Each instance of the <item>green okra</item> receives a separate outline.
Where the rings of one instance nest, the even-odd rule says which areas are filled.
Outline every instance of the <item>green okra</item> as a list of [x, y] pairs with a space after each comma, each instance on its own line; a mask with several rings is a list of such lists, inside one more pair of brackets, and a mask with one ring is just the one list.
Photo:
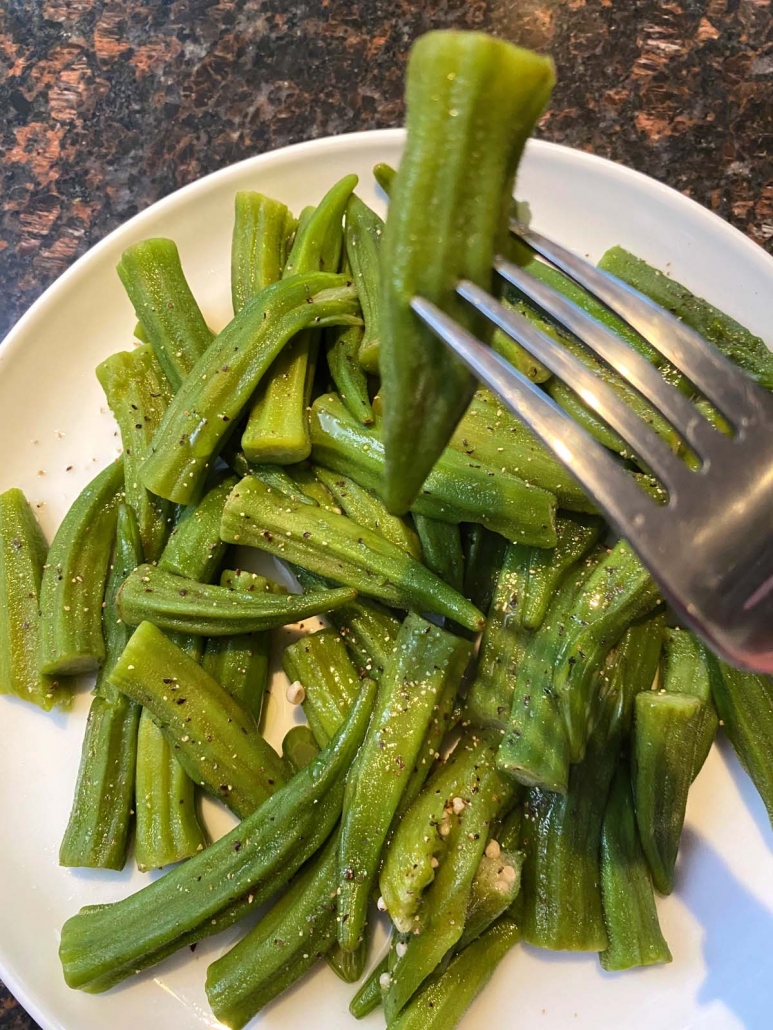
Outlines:
[[416, 514], [412, 517], [419, 537], [424, 564], [460, 593], [464, 591], [464, 556], [462, 546], [460, 526]]
[[[491, 347], [495, 351], [519, 372], [535, 383], [543, 383], [551, 379], [551, 373], [546, 367], [522, 346], [500, 329], [496, 327], [491, 338]], [[506, 296], [502, 296], [501, 302], [505, 308], [527, 318], [539, 328], [544, 328], [540, 317], [524, 304], [514, 303]]]
[[521, 851], [507, 851], [492, 839], [486, 846], [472, 881], [466, 913], [463, 933], [456, 945], [455, 951], [461, 951], [477, 939], [502, 915], [510, 910], [519, 894], [521, 885], [521, 873], [524, 857]]
[[373, 174], [378, 185], [389, 198], [397, 172], [393, 167], [384, 162], [379, 162], [373, 168]]
[[[212, 638], [207, 641], [202, 658], [202, 668], [211, 676], [259, 723], [269, 677], [271, 642], [271, 631], [236, 634], [232, 636]], [[237, 592], [249, 592], [254, 585], [252, 574], [227, 570], [221, 576], [221, 585]]]
[[247, 817], [286, 782], [285, 771], [280, 758], [260, 734], [252, 716], [190, 657], [149, 622], [143, 622], [137, 629], [113, 669], [110, 679], [114, 686], [150, 712], [172, 746], [174, 754], [191, 779], [223, 802], [240, 818]]
[[284, 737], [282, 747], [282, 756], [289, 769], [294, 773], [298, 772], [315, 759], [321, 750], [309, 726], [302, 724], [292, 727]]
[[240, 191], [236, 193], [231, 252], [231, 293], [233, 310], [235, 315], [264, 288], [280, 279], [287, 259], [289, 242], [297, 224], [288, 207], [280, 202], [253, 191]]
[[682, 693], [698, 697], [703, 704], [697, 738], [693, 779], [699, 773], [711, 749], [718, 726], [718, 717], [712, 696], [709, 652], [703, 643], [689, 631], [669, 628], [665, 631], [660, 685], [667, 693]]
[[327, 365], [336, 388], [347, 408], [356, 419], [365, 425], [373, 424], [375, 417], [369, 395], [367, 377], [360, 364], [359, 356], [364, 335], [363, 328], [356, 326], [351, 326], [329, 331], [326, 346]]
[[601, 842], [601, 887], [604, 921], [608, 938], [608, 946], [600, 955], [601, 966], [608, 971], [617, 971], [671, 961], [672, 956], [660, 929], [649, 868], [640, 842], [631, 790], [631, 775], [627, 762], [621, 762], [614, 779], [604, 818]]
[[153, 437], [172, 397], [169, 383], [149, 345], [144, 345], [131, 352], [119, 352], [104, 361], [96, 368], [96, 375], [105, 393], [108, 404], [118, 424], [123, 445], [126, 501], [133, 509], [137, 519], [145, 561], [154, 562], [159, 558], [169, 535], [173, 514], [173, 507], [169, 502], [151, 494], [141, 483], [139, 470], [150, 449]]
[[[121, 617], [132, 627], [146, 620], [160, 628], [200, 636], [219, 637], [280, 627], [330, 610], [353, 600], [357, 591], [346, 587], [304, 595], [279, 594], [267, 592], [256, 593], [236, 591], [224, 586], [205, 584], [167, 572], [154, 566], [142, 565], [129, 576], [119, 593], [118, 606]], [[312, 510], [301, 505], [303, 511]]]
[[398, 635], [394, 653], [381, 679], [376, 704], [370, 726], [347, 783], [339, 842], [339, 903], [338, 942], [345, 951], [354, 951], [361, 943], [366, 925], [369, 903], [389, 829], [417, 760], [435, 709], [451, 682], [457, 687], [471, 658], [471, 647], [466, 641], [432, 625], [414, 613], [409, 613]]
[[[555, 546], [555, 496], [546, 490], [531, 485], [496, 466], [489, 467], [449, 447], [440, 457], [412, 505], [411, 512], [451, 523], [472, 522], [479, 523], [513, 541], [547, 548]], [[384, 488], [385, 462], [384, 449], [379, 426], [365, 427], [354, 420], [336, 395], [323, 395], [313, 403], [311, 415], [312, 456], [316, 463], [347, 476], [385, 499]]]
[[233, 439], [226, 444], [221, 456], [240, 479], [248, 475], [253, 475], [258, 478], [268, 486], [278, 492], [313, 506], [319, 503], [313, 492], [307, 493], [304, 487], [291, 476], [287, 468], [278, 465], [262, 464], [253, 464], [248, 461], [243, 451], [232, 446]]
[[336, 902], [335, 895], [336, 873], [336, 837], [335, 833], [321, 852], [312, 858], [284, 895], [246, 936], [208, 968], [206, 982], [207, 999], [217, 1019], [229, 1027], [239, 1030], [271, 1000], [309, 969], [320, 956], [331, 948], [335, 939]]
[[67, 705], [71, 696], [66, 684], [40, 671], [40, 642], [42, 627], [39, 599], [48, 546], [30, 506], [21, 490], [11, 489], [0, 495], [0, 694], [14, 694], [47, 710], [58, 704]]
[[598, 542], [602, 529], [600, 520], [578, 516], [559, 516], [556, 520], [557, 546], [552, 550], [531, 548], [528, 575], [523, 603], [522, 621], [525, 628], [535, 630], [541, 626], [553, 596], [571, 568], [575, 566], [591, 549]]
[[57, 531], [49, 551], [40, 586], [40, 670], [46, 675], [74, 675], [96, 671], [105, 659], [105, 645], [102, 628], [102, 604], [108, 567], [115, 537], [118, 494], [123, 489], [124, 469], [122, 458], [101, 471], [84, 489], [69, 509]]
[[293, 875], [327, 840], [340, 815], [346, 774], [366, 732], [375, 696], [375, 686], [365, 681], [346, 724], [320, 755], [244, 821], [197, 856], [117, 904], [88, 907], [64, 923], [59, 953], [68, 986], [95, 993], [106, 989], [185, 946], [223, 929], [254, 909], [290, 881]]
[[343, 723], [359, 691], [360, 679], [350, 659], [342, 639], [334, 629], [325, 629], [301, 637], [285, 649], [282, 656], [283, 669], [290, 680], [300, 683], [304, 688], [303, 709], [315, 738], [320, 746], [325, 746]]
[[356, 1019], [361, 1019], [381, 1005], [382, 999], [381, 977], [388, 971], [390, 957], [388, 952], [373, 969], [353, 998], [349, 1007], [350, 1012]]
[[[391, 980], [384, 994], [384, 1006], [388, 1024], [392, 1022], [420, 986], [462, 937], [474, 879], [484, 852], [492, 823], [513, 801], [513, 789], [495, 767], [492, 748], [475, 770], [476, 783], [469, 793], [459, 792], [444, 810], [437, 832], [445, 842], [433, 880], [422, 894], [419, 907], [405, 943], [405, 950], [391, 970]], [[458, 746], [466, 746], [464, 737]], [[393, 848], [398, 849], [397, 836]]]
[[320, 506], [328, 510], [340, 511], [332, 495], [325, 485], [317, 477], [313, 467], [309, 462], [302, 462], [291, 466], [288, 471], [291, 478], [303, 495], [315, 501]]
[[[404, 551], [375, 533], [345, 516], [279, 499], [257, 480], [249, 476], [234, 490], [225, 507], [221, 527], [221, 537], [227, 541], [256, 547], [385, 601], [393, 606], [434, 612], [449, 617], [470, 630], [479, 630], [485, 620], [477, 609]], [[343, 604], [354, 599], [335, 591], [335, 599]], [[310, 604], [316, 595], [311, 593], [306, 600]]]
[[375, 495], [344, 475], [322, 468], [316, 468], [315, 475], [327, 487], [341, 511], [355, 522], [377, 533], [387, 540], [404, 550], [418, 561], [422, 561], [422, 546], [416, 531], [405, 519], [390, 514], [381, 500]]
[[489, 290], [492, 284], [492, 259], [508, 240], [507, 215], [511, 204], [515, 172], [526, 141], [549, 96], [555, 76], [552, 61], [483, 34], [468, 32], [428, 32], [413, 44], [406, 78], [407, 144], [391, 191], [389, 213], [383, 241], [383, 282], [379, 365], [384, 396], [385, 502], [398, 515], [409, 508], [448, 441], [474, 390], [471, 374], [414, 314], [410, 302], [418, 295], [434, 303], [471, 332], [488, 336], [485, 320], [455, 294], [457, 282], [463, 278]]
[[122, 503], [118, 508], [116, 541], [107, 582], [102, 618], [106, 650], [105, 661], [99, 673], [84, 736], [81, 758], [69, 821], [59, 850], [59, 862], [62, 866], [121, 869], [125, 864], [134, 803], [137, 738], [140, 715], [140, 706], [122, 695], [111, 685], [109, 677], [131, 634], [130, 630], [117, 615], [116, 602], [118, 590], [128, 574], [142, 561], [143, 547], [133, 509]]
[[462, 592], [487, 616], [492, 602], [497, 579], [504, 557], [507, 542], [500, 534], [491, 532], [478, 523], [465, 526], [463, 546], [464, 550], [464, 588]]
[[501, 960], [521, 940], [521, 933], [517, 923], [507, 918], [502, 918], [474, 942], [454, 957], [446, 968], [426, 980], [422, 988], [409, 1002], [395, 1020], [389, 1023], [390, 1030], [453, 1030], [458, 1024], [468, 1007], [489, 981]]
[[328, 965], [343, 982], [350, 984], [359, 981], [362, 977], [367, 959], [370, 933], [366, 933], [365, 937], [359, 946], [354, 951], [344, 951], [336, 941], [325, 956]]
[[632, 780], [637, 823], [643, 849], [651, 871], [654, 885], [661, 894], [670, 894], [674, 886], [674, 871], [685, 814], [688, 792], [692, 780], [703, 706], [699, 698], [686, 694], [641, 692], [635, 698], [632, 746]]
[[552, 492], [557, 498], [560, 507], [567, 510], [590, 513], [595, 511], [595, 506], [569, 470], [532, 432], [520, 419], [507, 410], [500, 399], [486, 390], [478, 389], [450, 439], [450, 447], [492, 469], [503, 469], [509, 474]]
[[[448, 759], [438, 767], [399, 823], [381, 869], [380, 888], [386, 909], [399, 932], [409, 933], [422, 924], [422, 901], [424, 892], [434, 881], [436, 868], [440, 868], [449, 850], [447, 840], [452, 829], [460, 825], [460, 815], [467, 811], [467, 802], [474, 798], [489, 806], [495, 796], [503, 801], [512, 794], [512, 787], [496, 770], [494, 762], [496, 751], [496, 735], [467, 731]], [[464, 908], [457, 928], [463, 932]], [[481, 843], [481, 853], [488, 837], [487, 830]]]
[[773, 681], [770, 677], [737, 670], [711, 657], [710, 662], [712, 695], [725, 732], [742, 764], [754, 783], [773, 824]]
[[321, 273], [290, 277], [267, 287], [243, 308], [211, 343], [173, 399], [155, 436], [150, 454], [142, 465], [141, 478], [145, 486], [156, 494], [181, 504], [190, 504], [200, 493], [204, 479], [272, 361], [290, 339], [305, 328], [358, 323], [357, 304], [353, 288], [347, 287], [344, 277]]
[[599, 262], [599, 267], [616, 276], [653, 300], [711, 342], [729, 358], [767, 389], [773, 388], [773, 356], [763, 340], [706, 301], [696, 296], [680, 283], [618, 246], [607, 251]]
[[383, 220], [354, 194], [349, 199], [346, 210], [345, 235], [346, 254], [351, 267], [363, 314], [364, 328], [359, 347], [359, 364], [368, 372], [377, 373], [380, 342], [380, 318], [382, 283], [380, 254], [384, 225]]
[[198, 504], [189, 506], [181, 512], [157, 565], [161, 570], [205, 583], [212, 582], [218, 574], [228, 546], [219, 537], [219, 527], [225, 501], [239, 481], [235, 475], [225, 475], [213, 484]]
[[135, 792], [136, 826], [134, 849], [135, 860], [139, 871], [147, 871], [176, 863], [195, 855], [205, 848], [207, 841], [197, 815], [194, 783], [183, 769], [161, 729], [156, 725], [150, 712], [146, 710], [141, 713], [137, 741]]
[[652, 689], [659, 667], [664, 640], [665, 616], [661, 611], [636, 621], [625, 632], [616, 646], [606, 659], [600, 677], [599, 693], [612, 702], [609, 730], [610, 737], [614, 734], [625, 742], [630, 737], [635, 699], [638, 694]]
[[[311, 451], [308, 424], [308, 409], [316, 362], [318, 336], [310, 331], [299, 332], [277, 356], [256, 394], [242, 440], [244, 451], [249, 461], [288, 464], [306, 459]], [[323, 272], [335, 273], [339, 271], [343, 239], [342, 219], [347, 202], [357, 182], [357, 176], [348, 175], [332, 187], [309, 216], [300, 223], [282, 278], [301, 274]]]
[[138, 242], [124, 251], [116, 269], [131, 301], [138, 319], [173, 390], [177, 390], [212, 342], [213, 334], [208, 327], [186, 280], [183, 272], [177, 247], [171, 239], [156, 238]]
[[[339, 632], [361, 675], [376, 679], [380, 677], [392, 651], [400, 626], [400, 621], [393, 613], [376, 601], [358, 596], [356, 600], [327, 614], [326, 618]], [[329, 584], [325, 579], [294, 565], [293, 569], [305, 592], [328, 588]]]

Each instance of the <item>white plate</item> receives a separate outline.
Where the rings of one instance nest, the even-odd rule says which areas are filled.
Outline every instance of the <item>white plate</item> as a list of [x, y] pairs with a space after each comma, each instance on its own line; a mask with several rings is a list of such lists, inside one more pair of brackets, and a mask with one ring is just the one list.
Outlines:
[[[363, 199], [377, 202], [370, 172], [375, 161], [398, 162], [403, 136], [395, 130], [351, 135], [310, 142], [251, 159], [196, 182], [135, 217], [83, 257], [33, 306], [0, 348], [0, 490], [19, 485], [35, 503], [49, 538], [81, 487], [117, 453], [115, 430], [93, 371], [114, 350], [132, 347], [133, 311], [113, 270], [124, 247], [142, 238], [161, 234], [177, 240], [186, 274], [210, 324], [219, 329], [230, 317], [229, 254], [234, 191], [250, 187], [280, 198], [296, 211], [313, 202], [343, 173], [358, 172]], [[462, 1024], [467, 1029], [497, 1025], [577, 1030], [711, 1028], [758, 1030], [769, 1027], [773, 1005], [773, 835], [761, 802], [725, 743], [715, 750], [691, 793], [675, 895], [659, 904], [663, 927], [675, 958], [671, 966], [622, 974], [604, 974], [593, 955], [551, 955], [521, 946], [508, 957]], [[218, 1025], [209, 1012], [203, 987], [206, 967], [236, 937], [236, 931], [181, 954], [106, 995], [94, 997], [66, 989], [57, 956], [60, 926], [83, 904], [120, 899], [147, 881], [134, 870], [118, 874], [68, 871], [57, 867], [57, 851], [69, 810], [89, 698], [82, 693], [71, 716], [45, 715], [15, 700], [0, 699], [3, 746], [0, 750], [0, 976], [46, 1030], [136, 1030], [137, 1026], [189, 1030]], [[686, 198], [641, 175], [592, 156], [542, 142], [529, 144], [519, 178], [518, 196], [530, 202], [535, 226], [595, 260], [610, 245], [620, 243], [672, 274], [762, 335], [770, 332], [773, 260], [738, 232]], [[323, 967], [258, 1017], [260, 1027], [329, 1030], [356, 1025], [346, 1010], [352, 992]], [[290, 716], [278, 691], [272, 737], [275, 743]], [[383, 1026], [379, 1012], [362, 1025]]]

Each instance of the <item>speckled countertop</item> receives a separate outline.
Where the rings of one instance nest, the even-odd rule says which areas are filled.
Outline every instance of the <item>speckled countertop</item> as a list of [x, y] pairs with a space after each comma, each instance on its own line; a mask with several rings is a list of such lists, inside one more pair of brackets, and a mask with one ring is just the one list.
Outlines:
[[[308, 138], [401, 123], [403, 66], [411, 40], [433, 26], [484, 29], [551, 54], [558, 67], [558, 85], [539, 134], [628, 164], [681, 189], [773, 251], [773, 11], [770, 0], [421, 0], [74, 0], [5, 0], [0, 6], [0, 156], [2, 223], [0, 237], [0, 337], [38, 295], [87, 248], [140, 209], [195, 178], [247, 156]], [[37, 1025], [0, 989], [0, 1030], [29, 1030]]]

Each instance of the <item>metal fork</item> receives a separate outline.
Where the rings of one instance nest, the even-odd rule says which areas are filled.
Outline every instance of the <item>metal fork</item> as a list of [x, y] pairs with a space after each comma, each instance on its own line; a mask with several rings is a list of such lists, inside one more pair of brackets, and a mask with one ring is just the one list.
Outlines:
[[668, 503], [660, 504], [644, 492], [611, 454], [576, 423], [544, 392], [426, 299], [413, 297], [412, 308], [431, 330], [554, 451], [642, 559], [675, 611], [719, 654], [733, 664], [761, 672], [773, 672], [773, 397], [695, 332], [634, 289], [557, 244], [515, 222], [510, 229], [542, 257], [576, 281], [619, 316], [678, 368], [729, 422], [734, 434], [725, 436], [709, 422], [691, 400], [663, 379], [657, 368], [615, 334], [521, 268], [499, 256], [493, 261], [496, 272], [558, 323], [568, 329], [660, 411], [702, 462], [692, 471], [606, 384], [566, 349], [470, 281], [459, 281], [456, 292], [564, 381], [622, 437], [667, 490]]

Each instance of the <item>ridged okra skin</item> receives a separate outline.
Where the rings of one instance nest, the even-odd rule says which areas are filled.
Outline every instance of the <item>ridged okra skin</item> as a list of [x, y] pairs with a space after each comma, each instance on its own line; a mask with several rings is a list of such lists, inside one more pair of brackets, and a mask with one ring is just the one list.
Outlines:
[[171, 399], [172, 393], [169, 383], [149, 345], [144, 345], [131, 352], [118, 352], [97, 366], [96, 374], [120, 430], [124, 460], [126, 502], [133, 508], [137, 520], [145, 561], [157, 562], [169, 536], [174, 512], [171, 503], [151, 494], [140, 481], [140, 469], [150, 449], [154, 435]]
[[346, 254], [351, 268], [363, 315], [364, 328], [359, 345], [358, 360], [364, 370], [377, 374], [380, 343], [380, 315], [382, 286], [381, 263], [381, 244], [384, 226], [384, 221], [354, 194], [346, 205], [345, 242]]
[[305, 695], [302, 705], [311, 730], [319, 746], [324, 747], [343, 723], [359, 690], [360, 678], [350, 659], [343, 640], [334, 629], [324, 629], [302, 637], [285, 648], [282, 657], [283, 668], [291, 682], [298, 682], [304, 687]]
[[43, 673], [51, 675], [73, 675], [97, 671], [105, 659], [105, 645], [102, 628], [102, 605], [109, 562], [115, 537], [118, 500], [124, 484], [123, 459], [106, 468], [84, 489], [68, 511], [51, 544], [40, 587], [40, 604], [42, 619], [40, 637], [40, 667]]
[[416, 295], [433, 302], [473, 333], [487, 333], [483, 320], [455, 294], [456, 283], [463, 278], [485, 288], [491, 287], [493, 254], [505, 244], [515, 171], [525, 142], [549, 96], [555, 75], [551, 61], [476, 32], [429, 32], [413, 45], [406, 78], [407, 144], [392, 189], [382, 251], [383, 284], [379, 365], [384, 397], [384, 435], [386, 455], [385, 502], [397, 514], [406, 512], [450, 437], [474, 390], [471, 374], [415, 316], [409, 304]]
[[184, 275], [177, 247], [171, 239], [155, 238], [138, 242], [123, 252], [117, 271], [131, 301], [142, 328], [143, 335], [152, 346], [159, 363], [175, 392], [189, 374], [198, 359], [207, 349], [213, 338]]
[[46, 541], [22, 490], [12, 489], [0, 494], [0, 694], [14, 694], [47, 710], [58, 704], [67, 704], [71, 695], [65, 683], [40, 671], [40, 638], [42, 630], [39, 597], [48, 548]]
[[285, 204], [254, 191], [238, 191], [235, 196], [231, 256], [231, 290], [233, 311], [235, 315], [263, 289], [281, 278], [289, 250], [289, 245], [297, 223]]
[[[410, 507], [413, 513], [452, 523], [478, 523], [514, 542], [549, 548], [556, 545], [555, 514], [555, 496], [547, 490], [534, 486], [496, 466], [488, 467], [451, 447], [441, 455]], [[384, 498], [385, 453], [380, 424], [365, 428], [353, 418], [336, 395], [327, 394], [315, 399], [311, 414], [312, 458], [318, 464], [347, 476]]]
[[680, 629], [669, 629], [665, 631], [661, 672], [662, 678], [661, 687], [669, 693], [683, 693], [698, 697], [703, 704], [698, 731], [693, 778], [700, 772], [713, 744], [718, 725], [718, 718], [711, 690], [711, 664], [710, 653], [704, 644], [691, 632]]
[[359, 323], [357, 303], [353, 288], [347, 286], [344, 277], [320, 273], [294, 276], [267, 287], [243, 308], [210, 344], [174, 397], [155, 436], [151, 452], [141, 468], [142, 483], [155, 494], [181, 504], [189, 504], [198, 498], [207, 475], [263, 376], [288, 340], [305, 328]]
[[64, 924], [59, 954], [68, 986], [94, 993], [102, 991], [184, 947], [231, 925], [284, 887], [302, 865], [324, 844], [340, 817], [345, 777], [365, 734], [375, 697], [375, 686], [365, 682], [346, 723], [324, 751], [247, 819], [198, 855], [127, 898], [111, 905], [86, 907]]
[[400, 548], [343, 515], [278, 499], [258, 480], [248, 477], [235, 489], [225, 507], [221, 527], [221, 537], [230, 542], [259, 548], [325, 577], [335, 580], [398, 607], [441, 614], [476, 632], [483, 626], [484, 618], [474, 606]]
[[433, 625], [414, 613], [409, 613], [397, 637], [394, 654], [380, 681], [375, 710], [364, 742], [347, 783], [339, 842], [339, 905], [338, 942], [345, 951], [353, 951], [361, 944], [366, 924], [368, 907], [384, 845], [392, 822], [419, 756], [437, 706], [451, 684], [457, 688], [471, 656], [471, 644]]
[[121, 504], [118, 510], [115, 549], [112, 556], [102, 616], [107, 656], [98, 677], [85, 731], [80, 764], [69, 821], [60, 847], [59, 861], [62, 866], [122, 869], [125, 863], [134, 807], [136, 755], [140, 709], [138, 705], [118, 692], [111, 684], [109, 677], [131, 634], [131, 630], [118, 616], [116, 605], [117, 593], [126, 577], [142, 559], [143, 546], [134, 512], [127, 504]]
[[459, 592], [464, 592], [464, 557], [460, 526], [419, 515], [414, 515], [414, 521], [421, 545], [421, 551], [424, 563], [442, 579]]
[[197, 504], [192, 505], [181, 511], [158, 563], [161, 570], [205, 583], [213, 582], [218, 574], [227, 550], [227, 544], [220, 539], [219, 531], [223, 508], [228, 497], [239, 481], [238, 476], [226, 475], [216, 480]]

